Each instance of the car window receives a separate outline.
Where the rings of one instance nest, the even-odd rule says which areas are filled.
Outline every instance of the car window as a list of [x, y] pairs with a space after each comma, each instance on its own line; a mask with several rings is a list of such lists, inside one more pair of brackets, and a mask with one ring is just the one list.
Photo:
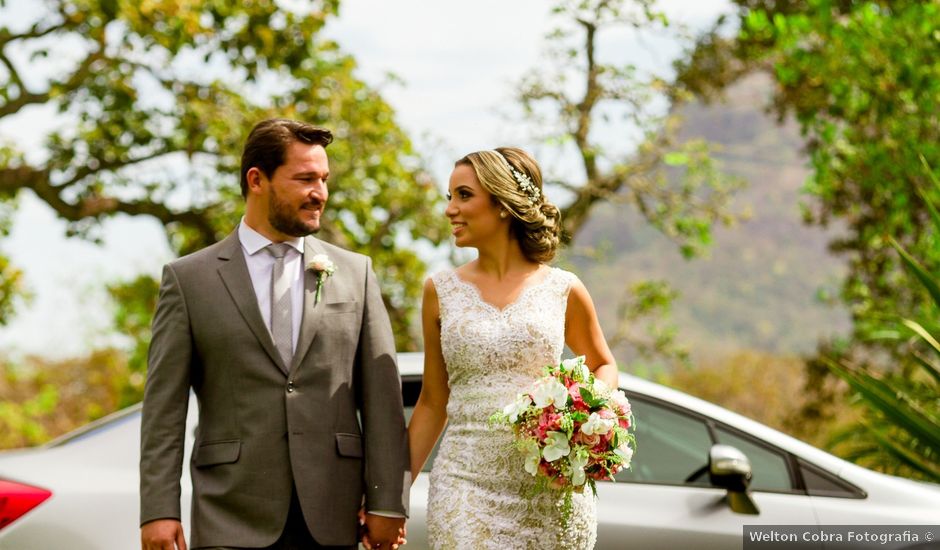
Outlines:
[[790, 473], [785, 456], [781, 453], [759, 444], [748, 438], [743, 437], [724, 428], [719, 426], [716, 430], [719, 443], [733, 446], [745, 454], [750, 462], [753, 476], [750, 485], [750, 489], [760, 491], [791, 491], [793, 487]]
[[[420, 393], [421, 385], [420, 378], [407, 377], [402, 379], [402, 392], [406, 425], [409, 424], [414, 410], [414, 406]], [[430, 472], [440, 444], [440, 442], [443, 438], [443, 433], [433, 448], [422, 470], [424, 472]]]
[[619, 472], [615, 477], [618, 482], [639, 482], [673, 484], [709, 485], [707, 474], [701, 469], [707, 466], [709, 450], [712, 442], [705, 422], [695, 417], [681, 413], [665, 406], [631, 395], [630, 399], [635, 420], [637, 447], [630, 469]]
[[864, 493], [847, 482], [830, 473], [824, 471], [802, 460], [798, 460], [807, 492], [810, 496], [838, 497], [843, 498], [865, 498]]

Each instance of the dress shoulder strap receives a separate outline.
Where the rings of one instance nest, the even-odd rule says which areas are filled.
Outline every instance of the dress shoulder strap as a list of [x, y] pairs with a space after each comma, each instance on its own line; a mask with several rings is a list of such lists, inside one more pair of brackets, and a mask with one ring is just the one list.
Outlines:
[[578, 276], [573, 273], [557, 267], [551, 267], [552, 271], [548, 276], [548, 285], [551, 289], [559, 294], [562, 298], [566, 299], [574, 282], [578, 280]]
[[452, 293], [456, 286], [456, 281], [454, 281], [454, 276], [455, 274], [453, 270], [444, 270], [433, 274], [430, 278], [439, 297], [450, 294]]
[[431, 280], [434, 285], [438, 298], [439, 306], [442, 314], [448, 309], [461, 289], [456, 273], [452, 270], [445, 270], [436, 273], [431, 276]]

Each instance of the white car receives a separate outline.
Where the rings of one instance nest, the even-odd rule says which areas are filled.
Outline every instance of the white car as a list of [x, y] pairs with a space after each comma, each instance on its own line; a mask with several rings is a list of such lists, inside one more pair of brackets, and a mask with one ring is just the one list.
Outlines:
[[[618, 474], [616, 482], [598, 483], [598, 549], [742, 549], [743, 525], [803, 525], [940, 524], [940, 486], [876, 473], [852, 464], [735, 413], [674, 390], [622, 373], [619, 381], [631, 400], [636, 420], [638, 448], [631, 470]], [[121, 550], [138, 548], [138, 478], [140, 405], [110, 415], [42, 447], [0, 453], [0, 550]], [[413, 485], [407, 549], [427, 548], [425, 525], [428, 477], [422, 474]], [[420, 390], [423, 357], [419, 352], [399, 354], [405, 406], [409, 415]], [[190, 480], [184, 467], [182, 508], [186, 527], [189, 514]], [[196, 414], [192, 401], [187, 432], [192, 435]]]

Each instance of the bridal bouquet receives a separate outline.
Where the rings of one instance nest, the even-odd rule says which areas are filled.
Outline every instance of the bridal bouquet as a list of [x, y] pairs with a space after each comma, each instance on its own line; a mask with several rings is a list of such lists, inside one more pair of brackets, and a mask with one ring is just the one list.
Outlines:
[[535, 490], [560, 489], [565, 492], [565, 507], [570, 511], [572, 491], [582, 491], [586, 484], [596, 493], [595, 480], [610, 480], [617, 472], [629, 466], [635, 449], [635, 438], [631, 431], [633, 420], [630, 403], [620, 389], [613, 389], [594, 377], [586, 365], [583, 356], [545, 367], [545, 375], [501, 411], [491, 416], [491, 423], [511, 425], [515, 436], [515, 445], [525, 455], [525, 471], [539, 479]]

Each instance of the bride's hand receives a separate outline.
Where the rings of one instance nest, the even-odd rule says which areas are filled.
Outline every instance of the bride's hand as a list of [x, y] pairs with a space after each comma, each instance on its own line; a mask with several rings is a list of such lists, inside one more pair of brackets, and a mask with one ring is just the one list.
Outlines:
[[361, 534], [361, 542], [366, 549], [383, 550], [388, 549], [395, 550], [407, 543], [406, 537], [407, 533], [404, 518], [392, 518], [368, 513], [361, 509], [359, 515]]

